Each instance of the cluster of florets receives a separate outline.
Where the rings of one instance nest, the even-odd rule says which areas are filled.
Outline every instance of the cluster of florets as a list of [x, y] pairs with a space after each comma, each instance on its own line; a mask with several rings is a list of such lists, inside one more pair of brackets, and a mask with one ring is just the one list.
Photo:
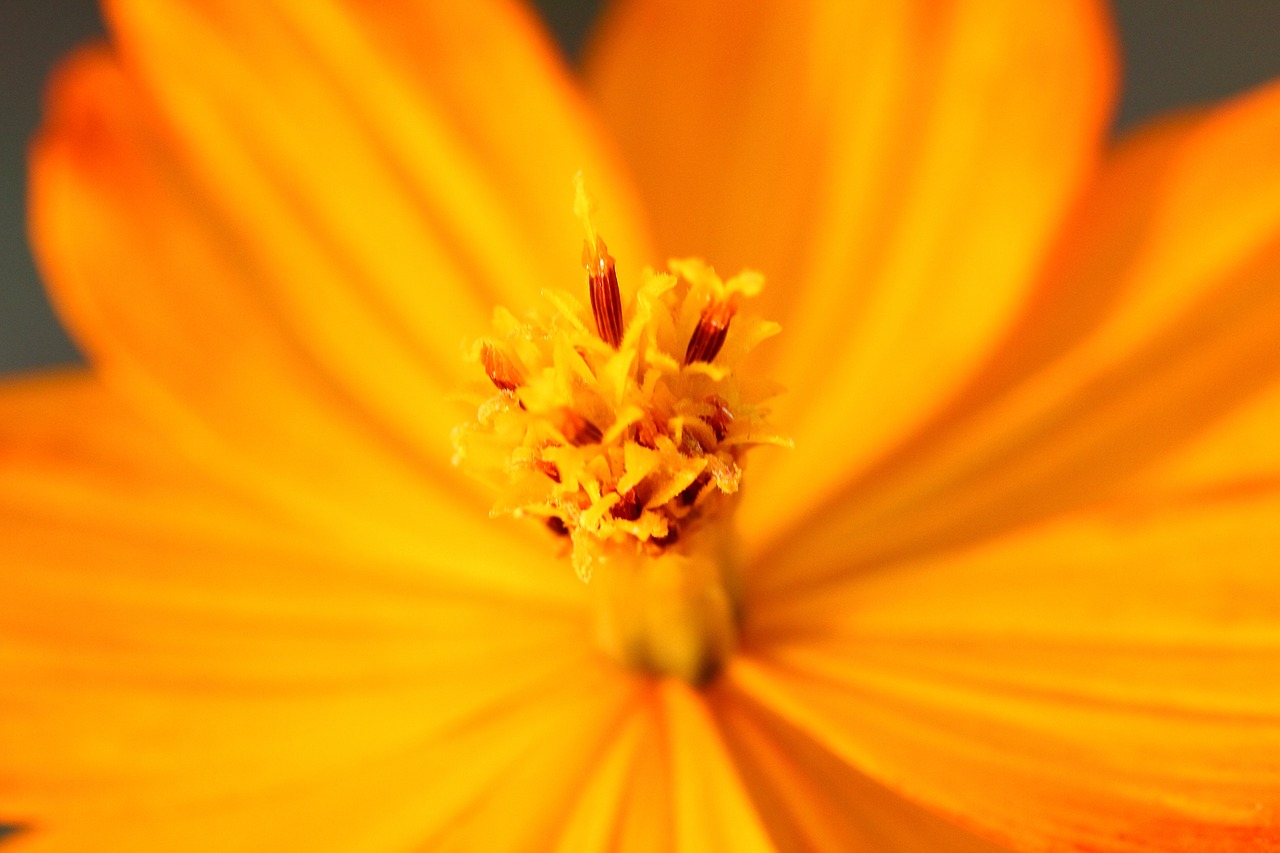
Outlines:
[[495, 312], [493, 337], [477, 342], [472, 356], [481, 363], [490, 383], [476, 394], [477, 417], [454, 431], [455, 460], [491, 480], [501, 492], [493, 513], [535, 517], [572, 542], [574, 570], [586, 581], [596, 560], [609, 546], [630, 545], [656, 553], [679, 543], [682, 531], [719, 512], [739, 488], [744, 451], [762, 443], [789, 444], [766, 423], [766, 403], [779, 389], [767, 382], [744, 382], [734, 370], [746, 353], [779, 330], [776, 324], [739, 314], [743, 302], [760, 291], [762, 277], [748, 271], [723, 282], [710, 267], [697, 260], [672, 261], [669, 274], [646, 270], [630, 304], [623, 306], [613, 262], [602, 239], [592, 233], [584, 251], [590, 308], [568, 292], [547, 292], [550, 312], [522, 320], [501, 308]]

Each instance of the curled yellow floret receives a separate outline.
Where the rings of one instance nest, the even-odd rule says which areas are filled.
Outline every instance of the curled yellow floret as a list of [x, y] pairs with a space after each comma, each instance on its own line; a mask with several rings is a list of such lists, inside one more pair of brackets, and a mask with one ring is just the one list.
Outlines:
[[476, 405], [476, 417], [454, 430], [455, 461], [498, 486], [501, 495], [492, 512], [539, 518], [572, 541], [574, 570], [586, 581], [607, 545], [630, 546], [656, 554], [676, 543], [692, 526], [722, 514], [740, 486], [745, 451], [756, 445], [791, 443], [767, 422], [769, 400], [781, 390], [774, 383], [745, 377], [737, 369], [751, 349], [780, 330], [777, 324], [741, 311], [764, 285], [760, 274], [745, 271], [725, 281], [700, 259], [671, 261], [668, 273], [645, 269], [633, 299], [623, 306], [611, 255], [591, 224], [581, 189], [577, 208], [588, 232], [583, 254], [590, 306], [569, 291], [545, 291], [546, 310], [521, 320], [502, 308], [495, 310], [492, 336], [475, 344], [471, 356], [483, 366], [489, 382], [468, 399]]

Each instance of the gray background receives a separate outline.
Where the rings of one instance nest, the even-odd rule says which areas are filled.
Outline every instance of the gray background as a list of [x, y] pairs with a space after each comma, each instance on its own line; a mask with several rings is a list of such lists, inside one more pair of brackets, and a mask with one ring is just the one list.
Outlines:
[[[25, 145], [38, 120], [41, 83], [55, 59], [75, 44], [101, 32], [92, 0], [0, 0], [0, 373], [74, 361], [79, 358], [48, 308], [31, 263], [24, 233]], [[1217, 99], [1280, 74], [1280, 0], [1117, 0], [1114, 4], [1124, 45], [1125, 79], [1118, 128], [1173, 106]], [[600, 0], [537, 0], [555, 32], [570, 53], [576, 51]]]

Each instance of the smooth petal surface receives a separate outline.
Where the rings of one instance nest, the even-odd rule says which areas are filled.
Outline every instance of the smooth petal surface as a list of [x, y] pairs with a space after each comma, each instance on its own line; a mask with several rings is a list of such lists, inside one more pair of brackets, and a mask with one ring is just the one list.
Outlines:
[[636, 697], [630, 679], [595, 658], [582, 608], [459, 590], [407, 567], [350, 558], [221, 482], [183, 464], [160, 433], [84, 374], [8, 384], [0, 394], [0, 537], [5, 544], [0, 582], [0, 619], [7, 635], [0, 653], [0, 820], [32, 827], [12, 842], [16, 850], [116, 849], [133, 851], [325, 849], [393, 851], [447, 837], [491, 839], [496, 809], [513, 841], [549, 834]]
[[[1120, 146], [1089, 185], [1113, 89], [1109, 30], [1097, 2], [708, 3], [626, 0], [610, 16], [589, 65], [594, 88], [645, 193], [638, 201], [530, 15], [507, 0], [395, 6], [334, 0], [106, 0], [117, 48], [82, 51], [59, 74], [33, 163], [33, 232], [46, 276], [103, 382], [79, 374], [0, 388], [0, 719], [0, 813], [0, 822], [32, 825], [15, 850], [580, 850], [948, 850], [1280, 850], [1280, 586], [1272, 575], [1280, 543], [1280, 238], [1280, 88], [1151, 128]], [[779, 414], [800, 448], [753, 465], [740, 519], [750, 541], [742, 651], [712, 691], [632, 678], [596, 654], [583, 595], [536, 526], [489, 521], [484, 496], [449, 465], [450, 394], [465, 382], [462, 341], [481, 333], [493, 304], [525, 308], [542, 289], [581, 282], [569, 179], [580, 168], [601, 204], [599, 222], [629, 286], [640, 264], [687, 253], [764, 270], [789, 342], [764, 356], [792, 391]]]
[[716, 718], [739, 773], [778, 851], [848, 851], [852, 853], [914, 853], [925, 850], [952, 853], [993, 853], [1006, 849], [982, 840], [921, 807], [899, 797], [857, 771], [828, 748], [767, 713], [742, 694], [731, 689], [720, 690], [714, 701]]
[[668, 734], [672, 769], [671, 793], [674, 799], [675, 829], [675, 850], [681, 853], [695, 853], [709, 849], [766, 853], [774, 848], [725, 745], [717, 723], [702, 697], [681, 681], [669, 680], [663, 684], [663, 712]]
[[[554, 596], [562, 584], [545, 543], [527, 528], [497, 527], [485, 517], [487, 499], [448, 465], [448, 435], [456, 414], [444, 398], [450, 390], [423, 372], [428, 362], [400, 360], [379, 349], [342, 351], [395, 384], [402, 405], [412, 404], [417, 432], [410, 438], [380, 416], [372, 403], [321, 363], [313, 349], [269, 302], [268, 290], [281, 282], [320, 287], [319, 275], [333, 286], [349, 280], [319, 262], [320, 241], [265, 243], [242, 220], [220, 217], [153, 121], [145, 103], [110, 55], [92, 49], [72, 59], [53, 88], [50, 115], [35, 151], [32, 218], [36, 246], [60, 307], [110, 385], [150, 414], [178, 452], [234, 482], [301, 523], [312, 524], [322, 540], [365, 555], [384, 554], [463, 584], [506, 585], [512, 593]], [[280, 213], [277, 228], [301, 227], [302, 219]]]
[[650, 851], [654, 850], [689, 851], [720, 850], [769, 851], [781, 849], [764, 824], [727, 743], [722, 722], [707, 698], [678, 680], [647, 681], [645, 702], [634, 707], [629, 722], [612, 744], [608, 758], [599, 765], [558, 842], [559, 850]]
[[533, 302], [541, 288], [580, 281], [580, 226], [572, 214], [572, 176], [582, 168], [600, 198], [615, 254], [630, 261], [644, 237], [628, 225], [630, 206], [573, 95], [557, 57], [526, 13], [503, 1], [426, 7], [409, 23], [380, 6], [288, 2], [259, 8], [234, 4], [123, 1], [107, 8], [120, 47], [121, 65], [101, 54], [83, 54], [65, 69], [51, 96], [50, 116], [35, 152], [32, 200], [35, 244], [59, 306], [89, 353], [113, 382], [166, 418], [194, 453], [252, 467], [257, 485], [342, 529], [365, 526], [367, 538], [406, 550], [417, 532], [481, 517], [476, 491], [450, 469], [449, 431], [460, 417], [447, 398], [463, 385], [467, 339], [486, 330], [489, 310], [503, 300], [518, 308]]
[[663, 739], [652, 691], [646, 689], [644, 701], [636, 704], [608, 746], [599, 757], [592, 773], [574, 799], [573, 807], [556, 836], [555, 849], [564, 853], [588, 850], [607, 850], [630, 853], [672, 848], [671, 807]]
[[[891, 3], [789, 2], [688, 4], [664, 0], [634, 0], [618, 4], [606, 21], [588, 64], [589, 79], [644, 188], [661, 251], [704, 256], [728, 273], [745, 264], [766, 273], [768, 312], [784, 326], [774, 369], [790, 391], [780, 402], [779, 417], [795, 438], [796, 450], [771, 465], [758, 453], [743, 509], [744, 525], [755, 540], [767, 539], [806, 513], [935, 411], [984, 358], [1027, 296], [1042, 257], [1100, 150], [1113, 90], [1112, 49], [1105, 17], [1096, 3], [938, 2]], [[763, 499], [782, 492], [786, 502]]]
[[1280, 483], [1260, 494], [1199, 498], [1142, 507], [1121, 504], [1058, 521], [946, 558], [898, 568], [761, 612], [752, 657], [733, 670], [734, 684], [876, 779], [995, 838], [1025, 849], [1053, 849], [1055, 845], [1110, 851], [1280, 850], [1280, 690], [1273, 675], [1280, 670], [1280, 588], [1273, 560], [1280, 547]]
[[24, 519], [59, 522], [71, 529], [77, 524], [153, 536], [156, 532], [179, 539], [188, 534], [209, 541], [235, 540], [265, 544], [287, 541], [298, 530], [268, 504], [186, 464], [177, 456], [166, 453], [166, 437], [84, 371], [69, 370], [45, 375], [5, 379], [0, 385], [0, 509], [10, 525], [17, 526]]
[[[1280, 91], [1272, 86], [1211, 114], [1178, 116], [1141, 132], [1118, 148], [1073, 222], [1042, 292], [988, 366], [943, 417], [797, 535], [805, 550], [778, 549], [763, 561], [753, 594], [751, 644], [759, 658], [735, 671], [747, 691], [871, 776], [996, 838], [1035, 850], [1063, 841], [1098, 850], [1280, 850], [1280, 697], [1269, 674], [1280, 670], [1280, 588], [1273, 569], [1280, 523], [1274, 444], [1280, 376], [1280, 177], [1271, 153], [1280, 137]], [[1089, 502], [1096, 508], [1054, 521], [1044, 520]]]
[[1280, 142], [1280, 88], [1271, 86], [1207, 114], [1176, 117], [1140, 132], [1117, 148], [1066, 230], [1037, 297], [969, 386], [931, 423], [762, 556], [752, 579], [763, 601], [786, 589], [813, 588], [858, 572], [953, 548], [1077, 507], [1123, 495], [1170, 495], [1192, 487], [1219, 488], [1275, 472], [1275, 451], [1265, 436], [1280, 430], [1274, 400], [1280, 380], [1275, 341], [1280, 338], [1280, 170], [1272, 153]]

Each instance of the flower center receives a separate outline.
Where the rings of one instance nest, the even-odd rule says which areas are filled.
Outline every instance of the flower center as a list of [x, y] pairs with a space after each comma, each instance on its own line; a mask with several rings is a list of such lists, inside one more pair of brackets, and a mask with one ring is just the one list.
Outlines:
[[766, 422], [768, 400], [779, 390], [769, 382], [745, 381], [736, 369], [750, 349], [779, 331], [777, 325], [742, 312], [764, 284], [760, 275], [746, 271], [724, 282], [705, 262], [690, 259], [669, 262], [669, 273], [645, 269], [633, 297], [624, 305], [613, 258], [591, 222], [589, 205], [579, 177], [576, 210], [587, 232], [583, 252], [589, 308], [570, 292], [547, 291], [549, 310], [520, 320], [500, 307], [495, 312], [493, 336], [477, 343], [474, 352], [490, 383], [476, 398], [477, 416], [454, 431], [455, 462], [490, 480], [501, 492], [493, 513], [536, 518], [568, 542], [572, 565], [583, 582], [592, 580], [602, 647], [632, 668], [705, 681], [733, 647], [738, 611], [731, 519], [747, 449], [760, 444], [790, 444]]

